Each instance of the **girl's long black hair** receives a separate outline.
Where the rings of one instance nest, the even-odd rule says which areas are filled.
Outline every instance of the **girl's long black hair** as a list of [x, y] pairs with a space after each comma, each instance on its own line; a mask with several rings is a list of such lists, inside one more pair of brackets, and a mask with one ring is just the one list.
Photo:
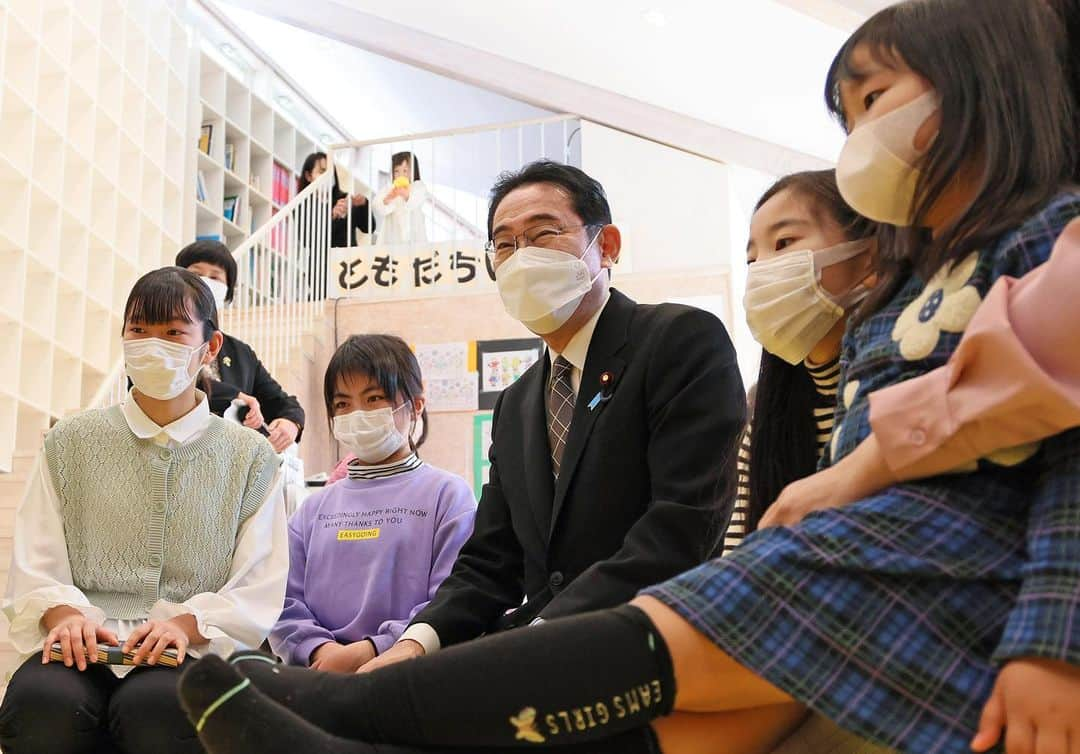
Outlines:
[[[818, 460], [817, 426], [813, 410], [820, 400], [806, 366], [791, 364], [763, 350], [752, 414], [750, 440], [748, 532], [755, 529], [765, 511], [787, 484], [814, 473]], [[770, 199], [784, 191], [794, 192], [807, 201], [823, 219], [834, 222], [843, 230], [848, 241], [873, 236], [875, 225], [852, 210], [842, 199], [832, 170], [797, 173], [781, 178], [764, 193], [755, 207], [755, 212]]]

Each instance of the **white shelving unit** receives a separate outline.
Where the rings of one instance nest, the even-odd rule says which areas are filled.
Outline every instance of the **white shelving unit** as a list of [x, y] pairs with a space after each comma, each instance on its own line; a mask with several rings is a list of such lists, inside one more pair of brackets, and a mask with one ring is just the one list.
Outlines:
[[190, 35], [168, 0], [0, 0], [0, 281], [0, 357], [11, 367], [0, 374], [0, 471], [10, 470], [14, 449], [38, 448], [41, 433], [55, 419], [85, 406], [119, 355], [120, 318], [129, 288], [142, 271], [171, 261], [184, 240], [185, 153], [189, 144], [188, 80], [191, 55]]
[[[310, 153], [323, 148], [318, 141], [297, 127], [288, 115], [265, 99], [206, 50], [199, 52], [198, 67], [200, 126], [211, 126], [209, 153], [198, 152], [197, 169], [206, 190], [206, 201], [196, 201], [196, 237], [217, 237], [233, 250], [286, 202], [274, 202], [274, 163], [287, 170], [291, 198], [295, 194], [296, 182], [305, 159]], [[235, 198], [236, 210], [232, 220], [225, 217], [225, 200]]]

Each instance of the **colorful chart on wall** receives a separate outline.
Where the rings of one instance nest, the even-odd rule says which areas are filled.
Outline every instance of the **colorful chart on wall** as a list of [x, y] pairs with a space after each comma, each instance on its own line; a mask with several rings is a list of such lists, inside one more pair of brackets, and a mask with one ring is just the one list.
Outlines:
[[515, 381], [543, 355], [543, 342], [538, 337], [527, 339], [514, 339], [477, 341], [477, 360], [479, 383], [479, 409], [492, 409], [500, 393]]
[[479, 499], [483, 485], [487, 483], [490, 471], [489, 450], [491, 444], [492, 424], [492, 415], [489, 411], [474, 416], [474, 446], [473, 450], [474, 468], [473, 487], [475, 495]]

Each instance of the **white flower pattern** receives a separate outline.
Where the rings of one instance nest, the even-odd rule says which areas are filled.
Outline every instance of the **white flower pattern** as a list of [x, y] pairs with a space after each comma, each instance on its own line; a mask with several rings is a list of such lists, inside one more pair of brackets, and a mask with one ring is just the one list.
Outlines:
[[968, 284], [978, 264], [979, 254], [974, 252], [958, 264], [945, 266], [934, 275], [926, 285], [920, 295], [907, 306], [894, 325], [892, 339], [898, 343], [901, 356], [908, 361], [922, 360], [929, 356], [937, 345], [942, 331], [957, 333], [963, 332], [983, 299], [976, 288]]

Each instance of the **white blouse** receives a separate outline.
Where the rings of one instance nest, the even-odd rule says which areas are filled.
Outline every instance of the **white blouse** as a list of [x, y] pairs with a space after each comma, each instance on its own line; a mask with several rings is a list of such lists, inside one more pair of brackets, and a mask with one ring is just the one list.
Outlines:
[[[90, 603], [84, 593], [73, 585], [59, 500], [52, 483], [52, 478], [43, 451], [37, 459], [27, 493], [16, 513], [12, 561], [6, 594], [1, 607], [10, 622], [9, 637], [23, 662], [29, 655], [40, 652], [46, 636], [39, 622], [48, 609], [64, 604], [81, 610], [87, 618], [116, 633], [122, 643], [145, 620], [167, 620], [186, 613], [195, 616], [199, 633], [210, 643], [188, 649], [192, 656], [208, 653], [226, 656], [239, 649], [258, 647], [269, 633], [282, 609], [288, 573], [288, 544], [281, 471], [277, 473], [266, 498], [239, 530], [228, 579], [219, 591], [196, 594], [181, 604], [159, 599], [142, 620], [117, 620]], [[197, 390], [199, 403], [190, 413], [162, 428], [145, 415], [130, 394], [121, 409], [133, 433], [162, 447], [174, 448], [203, 437], [211, 418], [205, 394]], [[110, 666], [118, 677], [132, 669], [128, 666]]]
[[380, 245], [426, 242], [428, 238], [424, 205], [429, 201], [429, 194], [422, 181], [417, 180], [410, 183], [408, 200], [396, 196], [388, 205], [384, 200], [394, 186], [389, 184], [379, 191], [371, 203], [372, 210], [378, 220], [377, 241]]

